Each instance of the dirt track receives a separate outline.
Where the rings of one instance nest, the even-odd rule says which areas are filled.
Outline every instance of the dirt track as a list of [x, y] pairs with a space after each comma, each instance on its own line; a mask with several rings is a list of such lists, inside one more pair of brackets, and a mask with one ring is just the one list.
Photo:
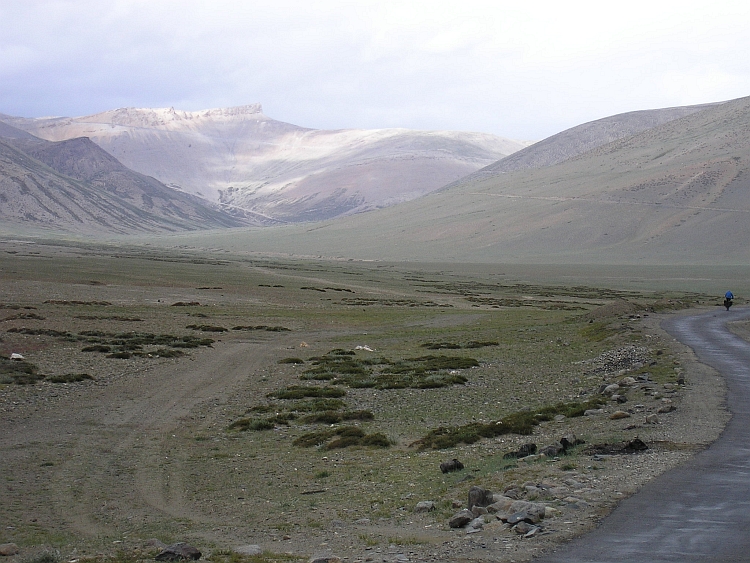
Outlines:
[[[44, 404], [44, 417], [20, 410], [18, 419], [5, 422], [6, 429], [0, 436], [0, 448], [18, 462], [6, 458], [6, 468], [55, 463], [48, 468], [40, 467], [33, 479], [45, 493], [37, 503], [24, 506], [23, 510], [28, 519], [63, 529], [69, 528], [87, 537], [112, 535], [116, 528], [108, 529], [101, 524], [112, 518], [149, 519], [162, 512], [167, 517], [211, 524], [211, 515], [197, 512], [193, 503], [186, 501], [179, 455], [171, 459], [173, 435], [200, 432], [203, 426], [215, 424], [209, 419], [202, 419], [194, 415], [200, 407], [221, 405], [251, 373], [268, 363], [276, 348], [266, 342], [242, 340], [215, 344], [215, 349], [196, 352], [189, 358], [144, 369], [104, 385], [91, 384], [66, 396], [53, 396]], [[32, 501], [26, 496], [22, 502]]]

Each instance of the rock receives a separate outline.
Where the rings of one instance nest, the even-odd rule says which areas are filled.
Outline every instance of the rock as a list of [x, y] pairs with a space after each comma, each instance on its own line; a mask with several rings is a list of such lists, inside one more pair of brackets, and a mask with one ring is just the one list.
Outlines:
[[636, 379], [632, 377], [628, 376], [620, 380], [619, 383], [620, 386], [630, 386], [635, 384], [636, 383]]
[[184, 542], [178, 542], [167, 547], [155, 557], [155, 560], [160, 561], [171, 561], [198, 560], [202, 556], [201, 552], [196, 548]]
[[610, 384], [602, 387], [604, 388], [600, 388], [600, 394], [606, 395], [610, 395], [610, 396], [617, 392], [620, 388], [621, 387], [617, 384]]
[[658, 424], [659, 420], [656, 414], [651, 414], [646, 416], [645, 421], [646, 424]]
[[536, 444], [532, 443], [528, 443], [521, 446], [518, 451], [506, 453], [503, 457], [504, 459], [519, 458], [527, 457], [527, 456], [535, 454], [537, 450]]
[[505, 496], [512, 499], [517, 500], [522, 496], [522, 493], [517, 486], [508, 486], [504, 491]]
[[472, 528], [478, 530], [482, 529], [485, 523], [484, 519], [480, 517], [473, 519], [468, 525], [469, 528]]
[[21, 361], [25, 359], [26, 358], [22, 355], [18, 353], [11, 353], [10, 358], [10, 360]]
[[414, 512], [419, 513], [424, 513], [434, 511], [436, 508], [434, 501], [419, 501], [415, 507]]
[[254, 556], [262, 554], [263, 550], [259, 545], [251, 544], [253, 545], [246, 545], [235, 548], [233, 552], [237, 554], [250, 556]]
[[451, 504], [452, 506], [452, 508], [459, 508], [463, 506], [463, 505], [462, 501], [456, 500], [454, 499]]
[[546, 507], [544, 504], [520, 500], [514, 502], [510, 507], [509, 511], [513, 514], [521, 512], [526, 513], [531, 521], [533, 523], [537, 522], [544, 518], [546, 513]]
[[531, 530], [524, 535], [524, 538], [529, 538], [533, 537], [541, 531], [541, 528], [537, 526], [532, 526]]
[[341, 559], [334, 555], [315, 555], [309, 559], [309, 563], [341, 563]]
[[464, 466], [458, 459], [454, 458], [452, 460], [440, 463], [440, 469], [443, 474], [451, 472], [459, 471], [464, 469]]
[[524, 535], [530, 532], [535, 526], [526, 522], [527, 521], [522, 521], [513, 526], [513, 530], [520, 535]]
[[0, 556], [13, 556], [19, 553], [19, 548], [16, 544], [12, 543], [7, 543], [3, 544], [0, 544]]
[[657, 413], [668, 413], [673, 411], [677, 409], [676, 408], [675, 406], [671, 404], [665, 404], [657, 409]]
[[546, 446], [540, 450], [540, 453], [548, 457], [554, 457], [560, 454], [560, 453], [564, 452], [564, 448], [562, 444], [558, 442], [556, 442], [547, 446]]
[[648, 447], [641, 439], [635, 438], [626, 444], [623, 449], [624, 451], [629, 452], [643, 451], [648, 449]]
[[603, 409], [589, 409], [584, 412], [585, 417], [586, 416], [594, 416], [599, 415], [604, 413]]
[[536, 461], [545, 457], [547, 457], [543, 454], [536, 454], [534, 455], [529, 455], [525, 457], [519, 458], [518, 459], [519, 462], [531, 462]]
[[609, 418], [612, 420], [616, 420], [621, 419], [628, 418], [632, 415], [624, 411], [615, 411], [615, 412], [611, 414]]
[[486, 506], [489, 513], [494, 513], [507, 512], [510, 508], [514, 501], [515, 500], [507, 496], [497, 495], [493, 495], [494, 502], [490, 505]]
[[475, 515], [473, 516], [479, 517], [488, 514], [489, 512], [487, 508], [478, 506], [474, 506], [471, 508], [471, 512]]
[[628, 400], [626, 396], [620, 394], [616, 394], [612, 396], [612, 399], [619, 404], [623, 404], [627, 402]]
[[454, 515], [450, 518], [448, 523], [450, 528], [461, 528], [465, 526], [474, 520], [474, 516], [472, 512], [468, 509], [464, 509]]
[[559, 414], [554, 417], [554, 421], [559, 423], [563, 423], [565, 421], [567, 417], [565, 415]]
[[488, 506], [494, 502], [493, 493], [490, 491], [481, 487], [476, 486], [472, 486], [468, 495], [468, 507], [470, 511], [473, 506], [479, 506], [484, 507]]

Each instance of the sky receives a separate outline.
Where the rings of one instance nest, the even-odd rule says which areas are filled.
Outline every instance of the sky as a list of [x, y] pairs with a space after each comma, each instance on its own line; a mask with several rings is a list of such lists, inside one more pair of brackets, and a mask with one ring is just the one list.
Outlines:
[[0, 113], [26, 117], [87, 115], [122, 107], [171, 107], [188, 111], [261, 103], [265, 114], [277, 120], [318, 129], [405, 127], [411, 129], [480, 131], [520, 140], [537, 140], [582, 123], [623, 112], [726, 100], [750, 95], [750, 2], [720, 1], [581, 2], [438, 0], [427, 1], [135, 0], [0, 0]]

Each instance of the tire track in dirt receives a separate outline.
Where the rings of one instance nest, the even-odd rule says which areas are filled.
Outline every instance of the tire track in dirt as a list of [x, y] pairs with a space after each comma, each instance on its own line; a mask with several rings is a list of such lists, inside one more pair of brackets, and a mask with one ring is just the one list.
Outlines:
[[[48, 484], [59, 520], [86, 536], [106, 536], [121, 533], [133, 524], [158, 520], [163, 516], [167, 519], [209, 524], [213, 520], [191, 505], [182, 477], [184, 468], [178, 456], [164, 455], [172, 449], [173, 434], [186, 424], [196, 425], [190, 414], [209, 401], [222, 402], [254, 371], [272, 362], [277, 348], [289, 344], [290, 339], [229, 341], [225, 338], [214, 350], [201, 351], [188, 358], [115, 381], [70, 410], [72, 419], [59, 421], [59, 428], [67, 428], [78, 437], [68, 445], [69, 454]], [[210, 417], [196, 424], [211, 425]], [[76, 411], [89, 413], [81, 417]]]

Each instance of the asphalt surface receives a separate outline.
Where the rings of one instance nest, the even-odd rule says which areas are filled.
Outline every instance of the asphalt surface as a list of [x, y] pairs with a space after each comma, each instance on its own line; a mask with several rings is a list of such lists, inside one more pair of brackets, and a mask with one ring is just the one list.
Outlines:
[[667, 319], [662, 326], [676, 339], [692, 348], [700, 361], [713, 367], [725, 377], [728, 389], [727, 405], [733, 416], [720, 438], [690, 461], [662, 475], [624, 502], [594, 531], [577, 539], [555, 553], [535, 561], [539, 563], [680, 562], [750, 562], [750, 344], [727, 330], [726, 321], [750, 318], [750, 308], [736, 309], [726, 312], [723, 308], [705, 314]]

